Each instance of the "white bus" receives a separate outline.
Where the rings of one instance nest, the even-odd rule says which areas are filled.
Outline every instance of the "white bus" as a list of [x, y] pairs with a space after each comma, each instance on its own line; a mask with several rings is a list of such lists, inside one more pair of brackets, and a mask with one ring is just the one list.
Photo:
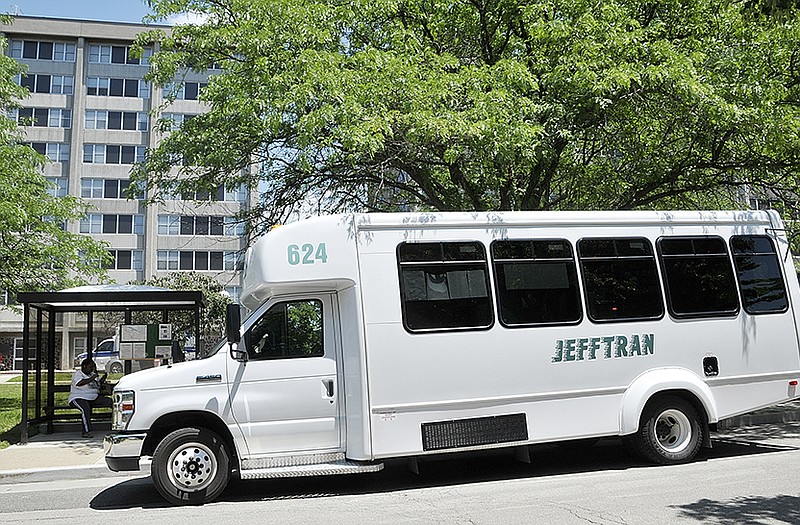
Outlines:
[[320, 217], [276, 228], [256, 242], [247, 253], [242, 302], [251, 313], [239, 328], [237, 315], [229, 315], [229, 341], [207, 358], [124, 376], [115, 389], [114, 434], [106, 436], [106, 460], [112, 470], [137, 470], [140, 456], [152, 455], [151, 475], [162, 496], [174, 503], [210, 502], [223, 491], [233, 470], [243, 479], [376, 471], [389, 458], [417, 459], [436, 454], [526, 445], [620, 435], [643, 457], [660, 465], [691, 461], [702, 446], [710, 446], [709, 434], [719, 420], [795, 398], [800, 371], [797, 320], [800, 289], [779, 215], [764, 211], [710, 212], [554, 212], [361, 214]]

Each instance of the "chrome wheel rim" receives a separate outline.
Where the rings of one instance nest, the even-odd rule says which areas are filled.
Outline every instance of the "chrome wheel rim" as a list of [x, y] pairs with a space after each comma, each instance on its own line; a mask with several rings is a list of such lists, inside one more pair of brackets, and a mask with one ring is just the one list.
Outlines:
[[679, 453], [686, 449], [691, 442], [692, 436], [692, 428], [690, 420], [683, 412], [673, 409], [664, 410], [656, 419], [655, 424], [655, 433], [657, 441], [661, 448], [667, 452], [672, 454]]
[[206, 445], [200, 443], [192, 442], [178, 447], [170, 456], [167, 465], [167, 475], [172, 484], [177, 488], [185, 492], [196, 492], [206, 489], [216, 476], [218, 465], [216, 457]]

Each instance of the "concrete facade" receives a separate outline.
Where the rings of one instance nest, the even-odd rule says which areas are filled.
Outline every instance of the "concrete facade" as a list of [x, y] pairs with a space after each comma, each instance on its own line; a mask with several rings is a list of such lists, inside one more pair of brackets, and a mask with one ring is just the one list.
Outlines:
[[[3, 27], [8, 46], [5, 53], [26, 66], [29, 72], [18, 80], [31, 91], [31, 96], [21, 102], [24, 108], [10, 115], [21, 123], [27, 142], [51, 159], [43, 174], [59, 186], [58, 193], [82, 197], [93, 208], [87, 220], [70, 222], [67, 227], [70, 232], [86, 234], [109, 243], [115, 262], [108, 275], [119, 284], [168, 274], [173, 271], [193, 270], [213, 275], [237, 301], [240, 285], [239, 254], [246, 245], [242, 225], [233, 220], [235, 214], [250, 204], [252, 197], [239, 188], [223, 188], [213, 197], [202, 201], [173, 199], [146, 208], [140, 200], [128, 200], [123, 196], [133, 163], [141, 159], [146, 149], [156, 146], [162, 135], [154, 130], [162, 112], [174, 114], [177, 121], [204, 112], [203, 104], [197, 100], [197, 92], [213, 72], [187, 73], [175, 81], [182, 85], [180, 99], [163, 108], [164, 88], [143, 80], [149, 68], [147, 57], [138, 60], [127, 52], [138, 34], [153, 27], [138, 24], [17, 16], [11, 25]], [[70, 313], [60, 323], [62, 368], [71, 367], [73, 357], [87, 348], [82, 320]], [[0, 354], [6, 362], [13, 360], [16, 348], [21, 347], [22, 317], [4, 309], [0, 311]], [[97, 331], [103, 327], [95, 325], [96, 340], [108, 335]], [[157, 50], [148, 47], [146, 56]]]

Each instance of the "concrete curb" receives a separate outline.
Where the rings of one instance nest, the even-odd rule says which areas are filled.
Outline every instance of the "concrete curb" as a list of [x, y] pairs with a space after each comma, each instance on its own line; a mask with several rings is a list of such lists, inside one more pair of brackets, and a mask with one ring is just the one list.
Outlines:
[[26, 469], [0, 471], [0, 484], [11, 482], [16, 483], [30, 483], [71, 480], [91, 478], [134, 477], [150, 477], [150, 460], [141, 462], [139, 471], [113, 472], [104, 464], [100, 464], [58, 467], [46, 467]]

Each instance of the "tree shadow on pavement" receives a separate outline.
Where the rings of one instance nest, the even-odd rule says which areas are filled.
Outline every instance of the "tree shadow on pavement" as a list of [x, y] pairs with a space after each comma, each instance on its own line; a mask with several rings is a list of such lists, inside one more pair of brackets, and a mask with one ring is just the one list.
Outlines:
[[[232, 477], [229, 487], [217, 501], [224, 502], [257, 501], [292, 499], [303, 499], [374, 493], [383, 493], [434, 487], [454, 486], [486, 482], [542, 478], [558, 475], [641, 468], [660, 468], [631, 457], [618, 439], [604, 439], [594, 446], [570, 443], [569, 446], [537, 445], [529, 447], [530, 463], [519, 462], [513, 452], [497, 451], [480, 454], [454, 454], [438, 459], [419, 461], [419, 474], [411, 473], [405, 460], [387, 461], [384, 470], [376, 473], [337, 476], [270, 479], [242, 481]], [[108, 488], [97, 495], [90, 503], [90, 507], [97, 510], [168, 507], [148, 478], [138, 478]], [[702, 450], [696, 461], [779, 452], [795, 448], [729, 440], [714, 440], [714, 448]]]
[[760, 525], [767, 522], [794, 524], [800, 523], [800, 496], [783, 495], [772, 497], [747, 496], [725, 501], [717, 501], [706, 499], [702, 499], [694, 503], [671, 506], [680, 512], [683, 517], [693, 519], [699, 522], [726, 525]]

